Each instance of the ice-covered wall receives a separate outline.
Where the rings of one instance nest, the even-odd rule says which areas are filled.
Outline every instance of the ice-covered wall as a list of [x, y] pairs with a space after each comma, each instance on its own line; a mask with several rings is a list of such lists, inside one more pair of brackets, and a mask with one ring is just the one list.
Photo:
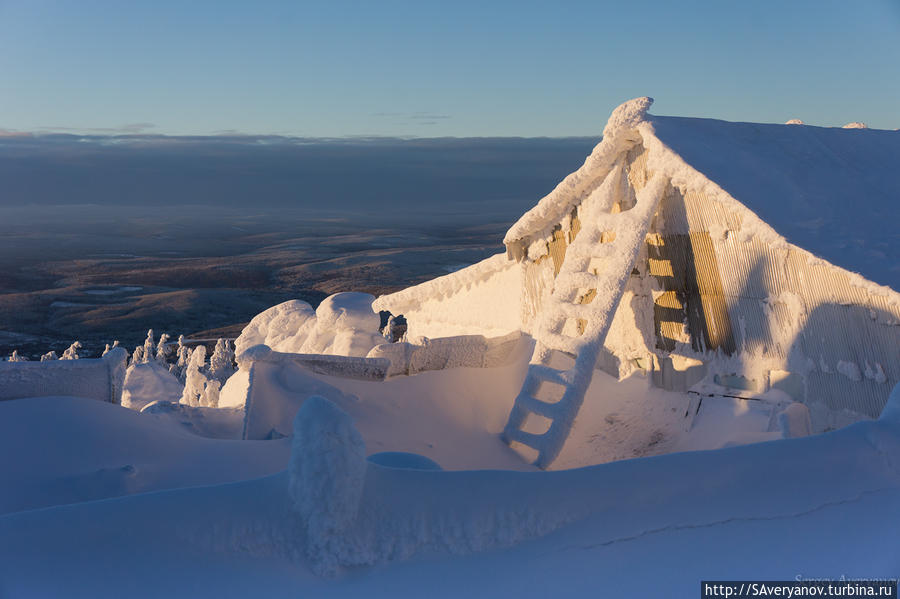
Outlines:
[[386, 310], [395, 315], [403, 315], [408, 322], [407, 337], [412, 340], [420, 337], [435, 338], [462, 335], [483, 335], [487, 337], [502, 336], [522, 329], [522, 266], [501, 253], [459, 271], [395, 293], [379, 297], [373, 304], [373, 309], [377, 311]]
[[52, 396], [69, 396], [82, 397], [119, 404], [121, 400], [127, 355], [123, 348], [115, 348], [100, 359], [56, 360], [40, 362], [0, 362], [0, 400]]
[[[875, 248], [891, 244], [891, 229], [880, 225], [869, 227], [877, 239], [862, 240], [866, 235], [850, 217], [857, 209], [859, 193], [876, 202], [879, 211], [866, 211], [866, 222], [894, 212], [900, 195], [896, 172], [885, 173], [888, 155], [895, 155], [900, 139], [887, 132], [872, 133], [727, 123], [698, 119], [677, 119], [650, 116], [640, 98], [616, 109], [630, 118], [611, 118], [604, 138], [584, 164], [510, 229], [505, 240], [509, 253], [523, 264], [523, 329], [541, 310], [570, 244], [581, 228], [581, 204], [618, 164], [622, 165], [624, 189], [613, 211], [629, 209], [628, 196], [641, 189], [654, 173], [661, 173], [672, 182], [661, 203], [606, 340], [605, 368], [622, 373], [635, 367], [665, 369], [654, 381], [696, 381], [700, 375], [729, 393], [760, 393], [774, 387], [809, 405], [815, 429], [820, 431], [864, 417], [877, 417], [892, 387], [900, 378], [900, 294], [828, 262], [789, 241], [726, 189], [741, 191], [752, 205], [760, 204], [773, 223], [797, 238], [795, 212], [813, 216], [821, 203], [823, 222], [808, 218], [802, 226], [818, 232], [836, 231], [832, 239], [809, 237], [831, 245], [863, 244], [872, 264], [860, 260], [857, 246], [849, 257], [862, 272], [884, 273]], [[672, 147], [703, 163], [706, 171], [700, 172]], [[765, 182], [766, 193], [761, 197], [756, 183]], [[718, 173], [723, 180], [711, 180], [704, 172]]]
[[305, 399], [312, 394], [323, 393], [322, 389], [333, 389], [330, 385], [318, 379], [313, 373], [370, 381], [380, 381], [384, 379], [390, 365], [389, 360], [382, 358], [368, 358], [341, 356], [292, 354], [275, 352], [264, 345], [258, 345], [244, 352], [239, 358], [240, 370], [227, 381], [220, 398], [220, 407], [244, 407], [245, 416], [242, 437], [246, 439], [260, 439], [277, 438], [290, 434], [289, 424]]
[[[758, 393], [774, 387], [809, 405], [816, 431], [837, 427], [861, 417], [877, 418], [891, 389], [900, 379], [900, 294], [832, 264], [783, 239], [746, 206], [710, 186], [700, 174], [673, 158], [665, 165], [682, 174], [662, 202], [649, 235], [647, 268], [653, 299], [655, 349], [704, 360], [709, 381], [736, 391]], [[632, 156], [631, 168], [635, 182], [647, 177], [654, 164], [648, 164], [646, 151]]]

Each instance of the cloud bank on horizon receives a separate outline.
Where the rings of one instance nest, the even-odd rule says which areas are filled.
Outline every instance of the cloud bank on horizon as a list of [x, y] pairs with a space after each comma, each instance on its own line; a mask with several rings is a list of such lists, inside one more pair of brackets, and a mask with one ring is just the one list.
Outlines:
[[136, 133], [114, 135], [54, 133], [5, 136], [0, 141], [0, 179], [3, 183], [0, 208], [92, 205], [130, 207], [173, 207], [181, 205], [207, 205], [263, 211], [288, 209], [342, 212], [401, 218], [414, 214], [443, 215], [484, 214], [486, 218], [510, 220], [529, 208], [590, 152], [596, 138], [456, 138], [408, 139], [384, 137], [324, 139], [264, 135], [170, 136]]

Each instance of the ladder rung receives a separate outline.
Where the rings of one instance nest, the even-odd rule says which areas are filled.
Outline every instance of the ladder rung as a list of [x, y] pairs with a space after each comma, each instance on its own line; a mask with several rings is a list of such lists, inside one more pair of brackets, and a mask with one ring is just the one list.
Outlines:
[[[607, 260], [616, 255], [617, 251], [616, 242], [610, 242], [602, 244], [598, 242], [595, 244], [582, 246], [575, 243], [567, 250], [567, 259], [570, 251], [574, 258], [577, 262], [588, 262], [592, 258]], [[573, 263], [571, 270], [582, 270], [587, 268], [587, 263], [579, 267], [579, 264]]]
[[506, 431], [504, 433], [508, 440], [518, 442], [538, 450], [540, 451], [540, 447], [543, 434], [538, 434], [530, 433], [517, 429], [518, 430]]
[[580, 337], [571, 337], [548, 331], [538, 331], [538, 340], [550, 349], [570, 353], [577, 353], [581, 344], [578, 343]]
[[558, 411], [557, 404], [549, 403], [530, 396], [520, 395], [516, 400], [523, 409], [550, 419], [553, 419], [556, 415]]
[[585, 272], [575, 272], [567, 274], [563, 287], [567, 289], [579, 288], [592, 289], [598, 289], [602, 288], [605, 281], [605, 277]]
[[527, 376], [539, 378], [540, 380], [567, 386], [569, 385], [568, 372], [559, 370], [549, 366], [540, 364], [530, 364], [528, 368], [528, 372]]
[[554, 301], [553, 303], [555, 308], [567, 318], [580, 318], [585, 319], [590, 317], [593, 312], [589, 304], [575, 304], [563, 301]]

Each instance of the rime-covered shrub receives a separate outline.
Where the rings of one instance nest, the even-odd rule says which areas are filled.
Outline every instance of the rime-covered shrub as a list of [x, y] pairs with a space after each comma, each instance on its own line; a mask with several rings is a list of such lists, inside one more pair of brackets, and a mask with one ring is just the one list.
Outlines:
[[109, 352], [118, 347], [119, 347], [119, 341], [115, 339], [111, 347], [109, 344], [105, 344], [105, 347], [101, 355], [101, 357], [106, 356]]
[[217, 342], [210, 360], [209, 373], [210, 378], [219, 382], [221, 386], [234, 372], [234, 352], [231, 348], [228, 340], [219, 338]]
[[175, 375], [178, 380], [183, 383], [185, 382], [187, 366], [190, 358], [190, 350], [184, 343], [184, 335], [179, 335], [177, 342], [176, 355], [176, 361], [169, 369], [172, 374]]
[[156, 344], [154, 340], [154, 333], [153, 329], [149, 329], [143, 346], [142, 361], [145, 363], [150, 361], [155, 356], [156, 350]]
[[79, 359], [77, 351], [82, 348], [82, 344], [76, 340], [64, 351], [60, 359], [63, 360], [75, 360]]
[[181, 399], [181, 403], [193, 406], [201, 406], [204, 397], [207, 379], [202, 370], [205, 366], [206, 348], [202, 345], [198, 345], [190, 354], [185, 371], [185, 387]]
[[10, 362], [20, 362], [27, 361], [27, 357], [21, 356], [18, 352], [18, 350], [14, 350], [7, 360]]
[[155, 352], [155, 358], [158, 363], [162, 365], [167, 365], [169, 356], [171, 353], [171, 349], [168, 344], [170, 337], [167, 333], [163, 333], [160, 337]]

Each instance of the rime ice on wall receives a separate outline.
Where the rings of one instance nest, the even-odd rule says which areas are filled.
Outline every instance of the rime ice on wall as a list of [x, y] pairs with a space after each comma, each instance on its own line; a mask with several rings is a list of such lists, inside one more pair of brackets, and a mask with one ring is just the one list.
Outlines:
[[500, 254], [458, 271], [396, 293], [379, 297], [373, 304], [373, 310], [385, 310], [397, 315], [403, 315], [407, 321], [407, 338], [412, 339], [419, 337], [433, 338], [475, 334], [490, 337], [502, 336], [523, 329], [521, 300], [522, 276], [522, 266]]
[[34, 397], [53, 396], [78, 396], [108, 402], [119, 403], [121, 399], [125, 370], [126, 352], [120, 348], [116, 348], [100, 359], [56, 360], [37, 362], [0, 362], [0, 400]]

